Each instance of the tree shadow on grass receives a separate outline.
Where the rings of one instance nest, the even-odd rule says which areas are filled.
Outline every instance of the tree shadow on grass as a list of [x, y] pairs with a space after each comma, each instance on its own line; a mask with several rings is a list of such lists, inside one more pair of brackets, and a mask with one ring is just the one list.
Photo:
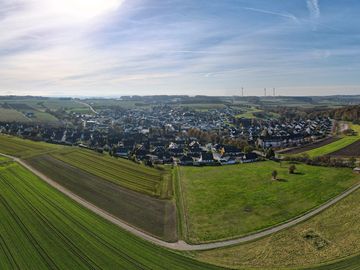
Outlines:
[[279, 181], [277, 182], [288, 182], [288, 180], [286, 179], [279, 178], [275, 180]]

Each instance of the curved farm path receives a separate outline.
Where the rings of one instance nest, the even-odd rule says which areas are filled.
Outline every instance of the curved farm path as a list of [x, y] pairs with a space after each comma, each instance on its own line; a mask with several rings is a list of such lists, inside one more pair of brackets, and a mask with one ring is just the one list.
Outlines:
[[89, 104], [84, 102], [78, 101], [76, 100], [75, 102], [79, 104], [81, 104], [87, 106], [93, 113], [98, 114], [96, 110]]
[[151, 236], [131, 226], [103, 210], [83, 199], [57, 183], [47, 176], [32, 167], [22, 160], [12, 156], [0, 153], [0, 155], [9, 158], [18, 163], [36, 175], [44, 181], [78, 203], [114, 224], [137, 236], [154, 244], [167, 248], [175, 250], [191, 251], [198, 250], [206, 250], [224, 247], [244, 243], [249, 241], [253, 241], [288, 228], [300, 223], [316, 215], [335, 204], [360, 188], [360, 183], [359, 183], [322, 205], [312, 210], [301, 216], [295, 218], [284, 223], [247, 236], [242, 237], [235, 239], [209, 243], [192, 245], [182, 241], [180, 241], [173, 243], [166, 242]]

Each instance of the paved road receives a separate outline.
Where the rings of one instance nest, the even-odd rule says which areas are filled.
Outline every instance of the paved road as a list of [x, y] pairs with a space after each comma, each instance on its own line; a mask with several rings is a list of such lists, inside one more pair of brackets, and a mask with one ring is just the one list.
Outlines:
[[229, 246], [256, 240], [258, 239], [288, 228], [300, 223], [318, 214], [324, 210], [335, 204], [358, 189], [360, 188], [360, 183], [347, 190], [343, 193], [317, 208], [308, 212], [302, 216], [295, 218], [280, 225], [275, 226], [253, 234], [236, 239], [204, 244], [192, 245], [186, 243], [182, 241], [179, 241], [175, 243], [169, 243], [151, 236], [131, 226], [112, 215], [85, 200], [63, 187], [47, 176], [32, 167], [22, 160], [18, 158], [0, 153], [1, 156], [7, 157], [17, 162], [36, 175], [50, 185], [69, 197], [83, 206], [109, 221], [127, 231], [139, 237], [152, 243], [169, 249], [189, 251], [196, 250], [206, 250]]

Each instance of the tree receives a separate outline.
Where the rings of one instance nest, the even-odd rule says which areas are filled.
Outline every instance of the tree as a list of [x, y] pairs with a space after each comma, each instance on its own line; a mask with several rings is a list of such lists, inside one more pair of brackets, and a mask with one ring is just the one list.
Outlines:
[[292, 174], [294, 174], [296, 169], [296, 167], [293, 163], [292, 165], [290, 165], [289, 169], [289, 173]]
[[352, 157], [349, 159], [349, 166], [352, 168], [356, 167], [356, 158]]
[[278, 173], [275, 169], [272, 173], [272, 180], [277, 180], [277, 177]]
[[266, 153], [266, 158], [271, 159], [275, 157], [275, 153], [273, 149], [271, 148], [269, 148]]

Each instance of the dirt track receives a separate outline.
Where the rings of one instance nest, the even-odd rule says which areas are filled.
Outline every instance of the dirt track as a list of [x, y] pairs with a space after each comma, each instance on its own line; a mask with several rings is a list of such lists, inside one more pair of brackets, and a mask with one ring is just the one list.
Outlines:
[[179, 241], [175, 243], [169, 243], [148, 235], [143, 232], [136, 229], [101, 209], [86, 201], [60, 185], [45, 175], [35, 169], [22, 160], [21, 159], [0, 153], [0, 155], [7, 157], [17, 162], [36, 175], [44, 181], [83, 206], [116, 225], [129, 232], [139, 237], [152, 243], [169, 249], [189, 251], [194, 250], [206, 250], [229, 246], [243, 243], [256, 240], [269, 235], [293, 226], [306, 220], [318, 214], [324, 210], [335, 204], [360, 188], [360, 183], [357, 184], [343, 193], [332, 199], [326, 203], [313, 210], [312, 210], [301, 216], [293, 219], [284, 223], [256, 233], [236, 239], [204, 244], [192, 245], [186, 243], [182, 241]]

